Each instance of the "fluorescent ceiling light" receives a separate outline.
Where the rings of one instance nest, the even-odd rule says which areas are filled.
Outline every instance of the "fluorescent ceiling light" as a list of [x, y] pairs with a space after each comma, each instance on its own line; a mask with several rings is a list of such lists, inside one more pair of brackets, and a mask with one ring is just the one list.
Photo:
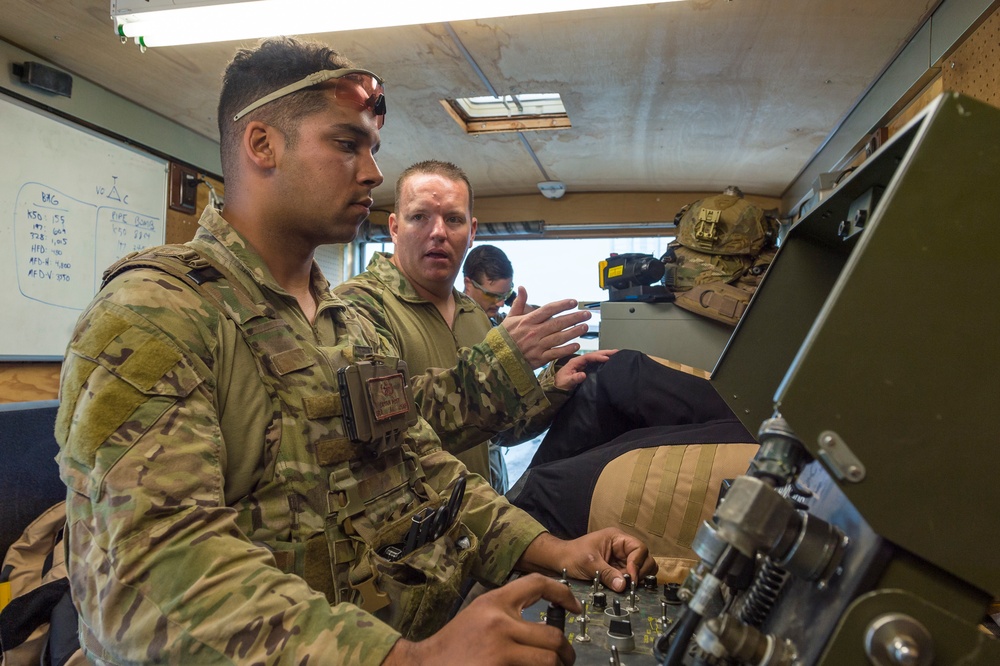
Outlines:
[[423, 2], [388, 0], [371, 4], [360, 2], [349, 3], [332, 0], [111, 0], [111, 14], [120, 37], [134, 38], [149, 47], [251, 39], [282, 35], [294, 35], [499, 17], [658, 3], [639, 0], [518, 0], [486, 1], [480, 0]]

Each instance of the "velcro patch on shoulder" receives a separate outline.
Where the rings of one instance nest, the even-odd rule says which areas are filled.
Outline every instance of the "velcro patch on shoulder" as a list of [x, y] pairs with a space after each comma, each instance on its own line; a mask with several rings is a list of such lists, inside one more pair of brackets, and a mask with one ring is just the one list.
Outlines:
[[128, 383], [109, 376], [109, 381], [103, 383], [97, 392], [88, 391], [88, 399], [78, 401], [77, 417], [71, 427], [67, 448], [70, 456], [88, 468], [94, 467], [97, 449], [130, 418], [137, 408], [147, 401], [147, 397]]
[[[105, 311], [90, 321], [89, 325], [70, 346], [72, 356], [67, 358], [63, 381], [65, 410], [61, 408], [56, 430], [66, 439], [64, 446], [71, 457], [87, 467], [93, 467], [97, 450], [128, 421], [135, 421], [128, 428], [128, 441], [145, 431], [174, 399], [186, 397], [203, 381], [179, 348], [121, 316]], [[167, 400], [155, 400], [160, 395]]]
[[74, 345], [85, 357], [94, 358], [101, 354], [106, 346], [119, 335], [131, 327], [131, 323], [110, 313], [106, 313], [101, 316], [88, 320], [88, 327]]
[[[91, 329], [85, 333], [79, 343], [74, 345], [74, 349], [97, 363], [144, 394], [185, 397], [203, 380], [191, 367], [177, 347], [138, 326], [131, 325], [108, 341], [100, 341], [101, 351], [96, 354], [88, 353], [98, 346], [91, 338]], [[111, 314], [105, 313], [100, 319], [119, 319]]]
[[140, 390], [146, 392], [150, 391], [161, 378], [181, 360], [182, 356], [177, 350], [155, 338], [151, 337], [140, 343], [139, 347], [119, 365], [119, 374]]

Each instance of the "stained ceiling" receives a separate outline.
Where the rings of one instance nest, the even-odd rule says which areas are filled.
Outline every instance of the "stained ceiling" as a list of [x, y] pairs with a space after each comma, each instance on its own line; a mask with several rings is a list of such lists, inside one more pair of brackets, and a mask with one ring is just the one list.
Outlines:
[[[389, 108], [379, 160], [387, 182], [375, 194], [378, 203], [392, 202], [392, 184], [401, 170], [415, 161], [432, 158], [454, 161], [468, 171], [479, 197], [536, 193], [539, 180], [564, 181], [569, 192], [714, 191], [734, 183], [749, 193], [779, 197], [833, 130], [936, 6], [936, 0], [688, 0], [632, 7], [313, 35], [385, 78]], [[239, 43], [224, 43], [139, 50], [135, 43], [121, 44], [114, 33], [107, 0], [4, 0], [0, 38], [212, 139], [217, 139], [215, 108], [221, 71]], [[441, 99], [489, 94], [487, 83], [500, 93], [560, 92], [573, 127], [561, 130], [470, 136], [442, 109]], [[375, 3], [371, 11], [391, 11], [391, 4]]]

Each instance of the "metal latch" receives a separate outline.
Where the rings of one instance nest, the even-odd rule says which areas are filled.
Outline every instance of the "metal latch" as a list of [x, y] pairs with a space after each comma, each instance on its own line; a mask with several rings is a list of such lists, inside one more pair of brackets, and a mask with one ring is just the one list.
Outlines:
[[819, 449], [819, 456], [838, 480], [846, 480], [856, 483], [862, 482], [866, 475], [866, 470], [863, 464], [851, 450], [844, 441], [836, 432], [828, 430], [821, 433], [818, 438]]
[[722, 210], [716, 210], [703, 208], [699, 210], [697, 224], [695, 228], [695, 237], [699, 245], [706, 246], [711, 248], [718, 239], [718, 234], [717, 225], [721, 217]]

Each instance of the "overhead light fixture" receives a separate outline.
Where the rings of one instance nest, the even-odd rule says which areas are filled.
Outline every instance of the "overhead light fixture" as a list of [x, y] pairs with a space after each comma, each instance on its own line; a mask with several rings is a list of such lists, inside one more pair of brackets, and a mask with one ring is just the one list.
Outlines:
[[639, 0], [506, 0], [502, 2], [475, 0], [464, 2], [385, 2], [375, 5], [364, 3], [342, 3], [329, 0], [111, 0], [111, 15], [121, 39], [133, 38], [142, 45], [150, 47], [252, 39], [282, 35], [295, 35], [477, 19], [658, 3]]
[[566, 193], [566, 187], [564, 183], [560, 181], [542, 181], [537, 184], [538, 187], [543, 196], [549, 199], [559, 199]]

